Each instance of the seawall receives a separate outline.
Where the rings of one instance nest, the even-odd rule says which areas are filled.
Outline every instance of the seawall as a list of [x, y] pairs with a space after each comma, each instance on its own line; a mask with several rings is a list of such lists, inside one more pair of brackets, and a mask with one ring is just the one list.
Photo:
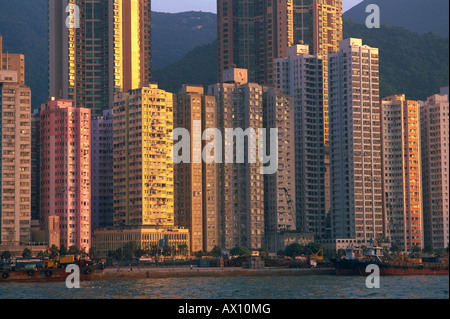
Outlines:
[[274, 268], [258, 269], [228, 268], [153, 268], [139, 268], [133, 267], [132, 269], [126, 268], [115, 269], [111, 268], [105, 269], [100, 279], [134, 279], [157, 278], [172, 278], [195, 277], [226, 277], [249, 276], [300, 276], [323, 275], [336, 275], [335, 268], [317, 269], [278, 269]]

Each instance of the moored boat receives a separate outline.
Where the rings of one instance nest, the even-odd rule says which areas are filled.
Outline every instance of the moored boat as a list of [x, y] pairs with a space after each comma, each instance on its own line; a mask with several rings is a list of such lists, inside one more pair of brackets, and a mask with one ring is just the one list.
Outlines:
[[371, 274], [372, 270], [367, 267], [370, 265], [374, 265], [378, 266], [380, 276], [399, 276], [422, 275], [449, 275], [448, 257], [446, 260], [441, 260], [437, 259], [432, 262], [427, 262], [420, 258], [403, 258], [399, 260], [388, 260], [384, 258], [378, 252], [382, 248], [374, 247], [368, 247], [368, 253], [361, 258], [354, 257], [351, 253], [351, 248], [348, 247], [346, 257], [334, 260], [336, 274], [340, 276], [349, 276], [354, 275], [367, 276]]
[[[7, 264], [0, 265], [0, 283], [15, 282], [64, 282], [71, 274], [73, 271], [65, 268], [70, 264], [60, 264], [59, 262], [49, 261], [45, 261], [35, 258], [24, 261], [23, 259], [19, 261], [14, 260]], [[103, 264], [99, 264], [97, 265], [92, 262], [87, 262], [86, 259], [74, 261], [73, 264], [78, 266], [80, 270], [80, 281], [93, 280], [101, 277], [104, 269]]]

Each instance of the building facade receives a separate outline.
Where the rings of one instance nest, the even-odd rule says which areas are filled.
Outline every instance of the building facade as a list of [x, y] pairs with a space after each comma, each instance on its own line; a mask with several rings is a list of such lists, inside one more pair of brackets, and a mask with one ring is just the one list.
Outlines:
[[203, 131], [217, 126], [216, 115], [216, 104], [214, 96], [205, 95], [203, 86], [183, 85], [182, 89], [177, 96], [174, 108], [174, 128], [186, 129], [189, 134], [190, 162], [176, 164], [174, 168], [175, 188], [175, 225], [190, 229], [191, 250], [194, 254], [199, 251], [210, 251], [218, 244], [217, 205], [217, 163], [207, 163], [202, 160], [202, 153], [203, 147], [207, 141], [202, 140]]
[[118, 93], [115, 97], [113, 111], [113, 192], [114, 200], [113, 227], [97, 228], [94, 233], [94, 247], [101, 256], [106, 256], [109, 251], [121, 248], [126, 244], [133, 241], [142, 249], [149, 249], [168, 238], [163, 245], [178, 248], [181, 244], [189, 255], [190, 245], [189, 230], [175, 226], [174, 213], [174, 164], [171, 158], [173, 143], [171, 137], [173, 130], [173, 94], [160, 89], [155, 83], [150, 85], [124, 93]]
[[114, 209], [113, 204], [113, 129], [113, 110], [104, 110], [102, 116], [93, 117], [91, 121], [91, 170], [92, 184], [91, 199], [92, 205], [91, 222], [92, 230], [99, 228], [109, 227], [113, 226], [113, 213]]
[[224, 70], [234, 67], [248, 69], [250, 82], [274, 86], [277, 79], [273, 77], [274, 59], [287, 57], [287, 47], [300, 43], [309, 45], [310, 54], [320, 54], [323, 58], [323, 86], [324, 138], [325, 144], [329, 145], [328, 96], [328, 53], [339, 51], [339, 43], [343, 38], [342, 15], [342, 0], [273, 0], [255, 1], [221, 0], [217, 2], [218, 22], [218, 80], [222, 80]]
[[309, 45], [311, 54], [318, 54], [323, 57], [323, 105], [324, 142], [327, 147], [329, 143], [329, 118], [328, 79], [328, 54], [339, 51], [339, 43], [343, 38], [342, 11], [342, 0], [294, 0], [294, 37], [297, 44], [300, 41]]
[[236, 67], [248, 70], [249, 82], [261, 84], [271, 84], [272, 80], [273, 59], [279, 56], [283, 56], [286, 48], [294, 43], [292, 7], [292, 0], [271, 1], [273, 0], [256, 1], [218, 0], [217, 4], [218, 32], [218, 81], [221, 82], [223, 78], [223, 71]]
[[295, 129], [295, 190], [297, 225], [297, 230], [307, 233], [313, 233], [316, 239], [322, 239], [325, 235], [327, 207], [325, 166], [325, 148], [323, 136], [324, 132], [323, 101], [323, 69], [322, 57], [316, 54], [309, 55], [309, 45], [296, 45], [288, 48], [286, 57], [275, 60], [275, 73], [276, 80], [275, 85], [287, 94], [293, 96], [294, 105], [293, 114]]
[[340, 42], [340, 51], [329, 55], [330, 141], [330, 166], [331, 204], [330, 214], [333, 239], [355, 239], [362, 245], [367, 245], [381, 237], [385, 237], [383, 209], [380, 107], [379, 88], [379, 53], [377, 48], [372, 48], [362, 44], [362, 40], [350, 38]]
[[31, 176], [31, 216], [32, 220], [40, 220], [40, 154], [40, 113], [39, 109], [35, 109], [31, 115]]
[[41, 158], [41, 174], [40, 178], [41, 188], [41, 221], [45, 229], [49, 229], [48, 221], [51, 216], [59, 216], [60, 234], [60, 246], [63, 245], [67, 248], [75, 246], [88, 252], [91, 246], [91, 151], [90, 147], [91, 139], [91, 109], [74, 107], [73, 101], [65, 100], [59, 100], [52, 98], [41, 110], [41, 125], [40, 136]]
[[426, 249], [443, 250], [449, 246], [449, 166], [449, 106], [448, 95], [438, 95], [428, 97], [427, 101], [422, 103], [420, 109], [421, 124], [422, 158], [423, 211], [424, 233], [424, 245]]
[[17, 71], [7, 70], [0, 70], [0, 127], [1, 131], [0, 148], [2, 156], [0, 160], [0, 244], [14, 246], [23, 245], [31, 241], [31, 91], [28, 86], [20, 84], [20, 76]]
[[17, 83], [24, 85], [25, 83], [25, 58], [23, 54], [16, 54], [5, 52], [3, 52], [3, 39], [0, 35], [0, 70], [17, 71]]
[[381, 102], [381, 134], [382, 140], [384, 212], [387, 238], [391, 244], [406, 252], [411, 252], [415, 246], [424, 248], [423, 235], [423, 221], [421, 155], [420, 134], [420, 111], [419, 102], [406, 100], [405, 94], [385, 97]]
[[151, 225], [174, 226], [174, 165], [169, 156], [174, 142], [170, 139], [173, 128], [173, 94], [160, 89], [154, 83], [149, 86], [116, 95], [114, 105], [113, 133], [114, 153], [114, 226], [132, 226]]
[[[243, 246], [253, 249], [260, 249], [264, 242], [264, 181], [260, 169], [262, 165], [259, 160], [249, 161], [248, 153], [256, 154], [258, 137], [258, 129], [263, 127], [263, 89], [261, 85], [248, 82], [247, 71], [242, 69], [229, 69], [224, 72], [224, 82], [208, 86], [208, 93], [215, 96], [217, 103], [217, 127], [221, 133], [226, 135], [226, 130], [233, 131], [233, 141], [223, 138], [222, 141], [224, 158], [219, 166], [218, 198], [219, 206], [218, 212], [219, 218], [219, 246], [223, 249], [231, 249], [237, 246]], [[244, 149], [242, 158], [238, 159], [235, 151]], [[256, 133], [251, 137], [251, 129]], [[226, 158], [228, 148], [230, 157]], [[244, 134], [248, 139], [246, 144]]]
[[[146, 85], [151, 82], [151, 0], [145, 0], [84, 0], [80, 1], [68, 0], [48, 0], [49, 47], [49, 96], [66, 99], [73, 100], [76, 107], [85, 107], [93, 110], [93, 116], [101, 116], [103, 110], [109, 109], [113, 102], [115, 93], [123, 92]], [[70, 21], [74, 25], [66, 25]]]
[[285, 248], [285, 241], [282, 233], [288, 231], [292, 232], [297, 230], [296, 202], [295, 163], [295, 146], [294, 141], [295, 137], [294, 128], [294, 105], [293, 98], [283, 93], [282, 89], [266, 88], [263, 94], [264, 117], [263, 126], [267, 131], [269, 143], [271, 142], [271, 128], [277, 128], [278, 155], [278, 168], [276, 173], [264, 176], [264, 198], [265, 246], [269, 252], [277, 252]]

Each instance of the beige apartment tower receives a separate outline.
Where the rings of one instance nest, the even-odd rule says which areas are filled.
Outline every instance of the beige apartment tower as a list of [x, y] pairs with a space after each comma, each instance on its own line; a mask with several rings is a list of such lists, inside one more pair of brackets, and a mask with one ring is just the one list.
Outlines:
[[426, 102], [422, 102], [420, 107], [421, 125], [422, 155], [423, 208], [424, 230], [424, 242], [425, 248], [442, 251], [449, 247], [449, 141], [449, 102], [447, 94], [443, 95], [438, 94], [429, 97]]
[[3, 52], [3, 39], [0, 35], [0, 70], [17, 71], [17, 78], [18, 76], [17, 82], [22, 85], [26, 84], [25, 83], [25, 58], [23, 54], [16, 54], [5, 52]]
[[422, 174], [421, 169], [420, 122], [420, 109], [419, 102], [407, 100], [405, 95], [395, 95], [384, 98], [381, 102], [381, 128], [382, 144], [384, 212], [387, 238], [391, 244], [396, 246], [401, 250], [407, 252], [413, 251], [414, 247], [424, 248], [423, 235]]
[[[115, 93], [122, 92], [141, 87], [150, 83], [151, 77], [151, 0], [84, 0], [80, 1], [68, 0], [48, 0], [49, 47], [49, 96], [73, 100], [76, 107], [86, 107], [93, 110], [93, 116], [101, 116], [103, 110], [107, 110], [112, 105]], [[66, 26], [71, 20], [75, 25]]]
[[206, 163], [202, 158], [202, 152], [204, 145], [210, 141], [210, 137], [203, 141], [203, 131], [217, 127], [216, 101], [214, 96], [204, 94], [204, 86], [192, 85], [184, 85], [176, 98], [174, 109], [174, 129], [180, 128], [188, 131], [190, 140], [190, 159], [188, 163], [175, 164], [174, 168], [175, 186], [175, 224], [186, 228], [190, 230], [191, 250], [194, 254], [199, 251], [209, 252], [219, 244], [218, 238], [217, 193], [217, 179], [218, 163]]
[[0, 146], [2, 157], [0, 161], [0, 197], [1, 202], [0, 211], [0, 244], [13, 246], [26, 244], [31, 242], [31, 91], [29, 87], [20, 83], [20, 72], [9, 70], [0, 70], [0, 127], [1, 131]]
[[[224, 154], [227, 147], [233, 150], [233, 157], [230, 162], [223, 158], [219, 166], [218, 181], [218, 199], [219, 207], [218, 211], [219, 221], [219, 247], [228, 250], [240, 245], [253, 249], [261, 249], [264, 243], [264, 181], [260, 171], [262, 165], [258, 160], [253, 163], [248, 160], [248, 152], [257, 152], [258, 129], [263, 127], [263, 87], [257, 83], [248, 83], [247, 70], [243, 69], [229, 69], [224, 72], [224, 82], [208, 86], [208, 93], [215, 96], [217, 103], [217, 127], [221, 133], [225, 135], [226, 129], [232, 129], [236, 134], [233, 138], [233, 142], [228, 142], [222, 137]], [[243, 143], [238, 142], [237, 134], [241, 133], [246, 134], [249, 128], [255, 130], [255, 139], [249, 139]], [[237, 162], [236, 151], [238, 147], [245, 149], [243, 162]]]

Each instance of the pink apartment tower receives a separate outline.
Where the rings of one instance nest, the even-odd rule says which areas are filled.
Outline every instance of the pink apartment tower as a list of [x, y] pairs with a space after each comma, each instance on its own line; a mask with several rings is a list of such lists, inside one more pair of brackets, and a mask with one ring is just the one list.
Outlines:
[[90, 186], [91, 172], [91, 156], [90, 152], [91, 130], [91, 110], [86, 108], [75, 108], [72, 101], [66, 100], [56, 100], [52, 98], [41, 110], [41, 120], [40, 135], [41, 147], [41, 222], [47, 227], [46, 223], [51, 216], [59, 216], [60, 234], [60, 244], [68, 248], [72, 246], [89, 251], [91, 244], [91, 190]]

